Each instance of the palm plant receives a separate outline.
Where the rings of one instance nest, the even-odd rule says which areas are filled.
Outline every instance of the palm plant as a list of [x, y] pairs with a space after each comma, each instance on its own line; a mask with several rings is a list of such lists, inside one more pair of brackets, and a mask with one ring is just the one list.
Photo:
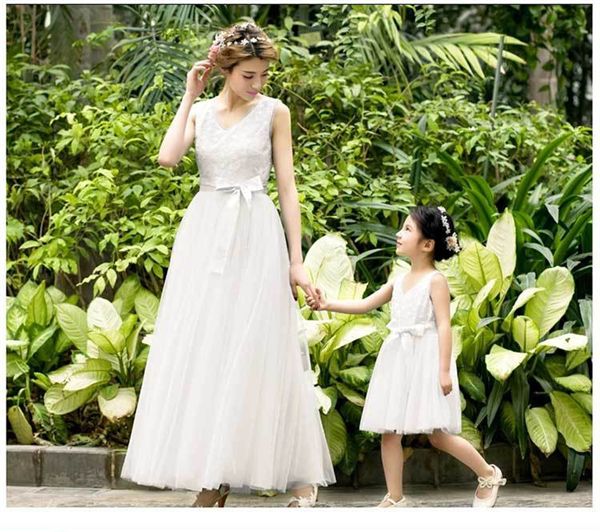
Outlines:
[[[404, 30], [408, 9], [418, 12], [428, 6], [354, 5], [353, 6], [331, 7], [342, 11], [345, 22], [336, 33], [335, 44], [336, 53], [343, 53], [351, 60], [356, 60], [370, 64], [396, 82], [399, 89], [410, 91], [409, 68], [434, 63], [442, 63], [452, 69], [461, 70], [473, 76], [486, 77], [480, 63], [496, 68], [497, 61], [497, 46], [503, 36], [495, 33], [474, 34], [470, 33], [443, 34], [420, 37], [407, 34]], [[503, 59], [524, 64], [524, 60], [509, 51], [502, 51]], [[508, 36], [504, 36], [505, 45], [525, 45], [525, 43]]]

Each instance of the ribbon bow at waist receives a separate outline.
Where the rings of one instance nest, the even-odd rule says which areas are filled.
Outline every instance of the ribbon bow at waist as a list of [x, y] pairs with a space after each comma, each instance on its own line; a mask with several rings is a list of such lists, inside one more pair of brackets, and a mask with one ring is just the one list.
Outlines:
[[391, 322], [386, 327], [391, 331], [388, 337], [391, 340], [397, 336], [400, 337], [402, 347], [406, 349], [411, 349], [415, 337], [422, 337], [428, 330], [435, 330], [435, 322], [426, 322], [405, 326], [399, 326]]
[[212, 260], [211, 272], [222, 274], [227, 260], [230, 254], [239, 217], [240, 209], [242, 198], [250, 208], [252, 197], [253, 192], [264, 192], [264, 187], [261, 179], [258, 175], [240, 183], [229, 183], [223, 180], [217, 181], [216, 185], [206, 184], [200, 190], [213, 190], [231, 193], [226, 202], [219, 217], [218, 226], [221, 232], [222, 237], [219, 241], [215, 255]]

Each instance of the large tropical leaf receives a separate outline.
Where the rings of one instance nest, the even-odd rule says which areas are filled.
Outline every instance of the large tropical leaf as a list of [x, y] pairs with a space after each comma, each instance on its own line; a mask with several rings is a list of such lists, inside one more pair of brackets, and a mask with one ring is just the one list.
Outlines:
[[321, 420], [328, 445], [331, 458], [333, 465], [336, 465], [342, 458], [346, 448], [348, 435], [347, 434], [346, 426], [342, 417], [336, 409], [333, 409], [326, 415], [321, 414]]
[[61, 415], [74, 411], [87, 402], [94, 395], [95, 389], [92, 387], [73, 392], [67, 392], [63, 390], [63, 385], [54, 385], [44, 394], [44, 404], [50, 413]]
[[553, 453], [556, 448], [558, 437], [558, 432], [547, 411], [545, 408], [539, 407], [528, 409], [525, 414], [525, 420], [527, 429], [533, 443], [547, 456]]
[[558, 431], [562, 434], [565, 439], [567, 446], [579, 452], [585, 452], [590, 450], [592, 439], [592, 424], [590, 416], [586, 412], [574, 399], [564, 392], [555, 391], [550, 393], [551, 401], [555, 412]]
[[516, 232], [514, 219], [510, 211], [507, 208], [503, 213], [494, 223], [489, 232], [486, 247], [498, 256], [503, 275], [505, 278], [513, 274], [516, 264]]
[[136, 408], [137, 398], [134, 388], [129, 387], [127, 388], [119, 388], [116, 395], [110, 399], [105, 398], [101, 390], [98, 396], [98, 402], [100, 410], [105, 417], [113, 422], [121, 418], [129, 416], [133, 414]]
[[478, 290], [492, 280], [496, 281], [494, 287], [489, 293], [489, 297], [493, 298], [498, 294], [502, 284], [503, 275], [499, 260], [495, 253], [489, 250], [477, 242], [473, 242], [462, 251], [459, 256], [459, 261], [463, 270], [474, 283]]
[[536, 287], [546, 288], [545, 290], [535, 293], [533, 297], [527, 302], [525, 309], [525, 314], [534, 320], [539, 329], [540, 337], [545, 336], [550, 330], [563, 316], [570, 302], [574, 292], [574, 282], [573, 277], [569, 270], [563, 267], [554, 267], [543, 271], [538, 278], [536, 282]]
[[67, 336], [82, 353], [87, 353], [88, 338], [87, 335], [88, 331], [87, 318], [86, 312], [75, 305], [67, 303], [56, 304], [57, 317], [58, 323]]
[[520, 366], [523, 361], [527, 358], [527, 353], [523, 352], [515, 352], [504, 348], [498, 345], [493, 345], [489, 354], [485, 358], [486, 367], [489, 373], [496, 379], [500, 381], [506, 380], [516, 368]]

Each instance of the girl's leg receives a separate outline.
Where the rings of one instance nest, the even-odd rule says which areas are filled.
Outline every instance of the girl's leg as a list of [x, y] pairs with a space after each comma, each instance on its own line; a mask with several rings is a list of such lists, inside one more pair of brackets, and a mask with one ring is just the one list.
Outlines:
[[[456, 458], [468, 467], [477, 475], [483, 477], [488, 477], [493, 475], [494, 471], [477, 450], [473, 447], [471, 443], [459, 436], [445, 433], [440, 430], [435, 430], [432, 434], [428, 435], [429, 441], [435, 447], [451, 455]], [[477, 497], [484, 499], [492, 492], [491, 488], [483, 488], [479, 487], [477, 490]]]
[[399, 501], [403, 495], [402, 479], [403, 475], [403, 462], [402, 435], [393, 433], [383, 433], [381, 441], [381, 454], [387, 488], [391, 498], [395, 501]]

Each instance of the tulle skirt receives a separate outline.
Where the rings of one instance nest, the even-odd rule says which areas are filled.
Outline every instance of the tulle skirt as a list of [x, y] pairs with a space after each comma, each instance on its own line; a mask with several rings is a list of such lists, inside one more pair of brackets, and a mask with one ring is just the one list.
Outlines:
[[378, 355], [369, 386], [360, 423], [360, 430], [381, 433], [416, 434], [431, 433], [436, 429], [453, 434], [459, 434], [461, 430], [461, 412], [459, 386], [455, 361], [451, 359], [450, 372], [453, 388], [450, 394], [444, 396], [439, 381], [439, 357], [438, 336], [436, 331], [430, 331], [422, 336], [403, 338], [399, 336], [390, 335], [384, 342]]
[[[289, 285], [289, 263], [284, 232], [277, 210], [267, 194], [253, 192], [250, 203], [240, 195], [238, 212], [234, 215], [228, 210], [232, 200], [231, 191], [199, 191], [192, 200], [178, 229], [160, 303], [132, 433], [121, 476], [143, 485], [195, 490], [215, 488], [223, 482], [240, 489], [269, 489], [281, 491], [309, 484], [325, 485], [336, 482], [309, 372], [304, 371], [298, 329], [298, 310]], [[231, 236], [222, 273], [213, 273], [214, 260]]]

